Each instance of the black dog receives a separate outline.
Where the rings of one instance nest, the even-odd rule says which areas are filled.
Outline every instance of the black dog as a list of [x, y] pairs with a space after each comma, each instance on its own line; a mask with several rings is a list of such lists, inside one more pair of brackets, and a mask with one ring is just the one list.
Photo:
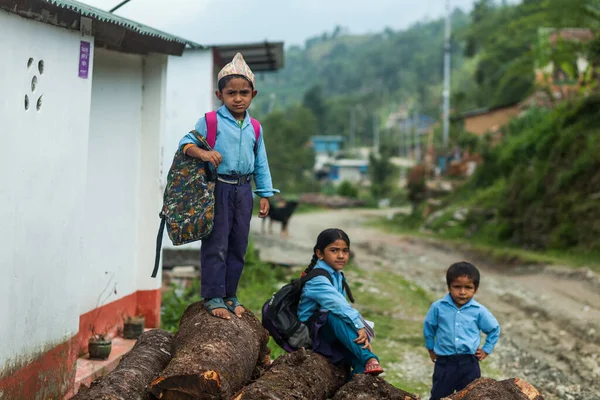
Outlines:
[[275, 203], [270, 201], [270, 210], [268, 215], [263, 219], [262, 223], [261, 232], [265, 234], [265, 220], [269, 217], [269, 233], [272, 233], [272, 222], [275, 221], [282, 223], [281, 233], [284, 237], [288, 235], [287, 229], [288, 223], [294, 211], [298, 205], [298, 201], [279, 201]]

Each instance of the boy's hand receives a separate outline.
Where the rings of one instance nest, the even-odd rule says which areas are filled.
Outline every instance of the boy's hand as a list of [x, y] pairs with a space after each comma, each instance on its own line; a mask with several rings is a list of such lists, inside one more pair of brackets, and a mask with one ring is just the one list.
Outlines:
[[185, 153], [186, 155], [197, 159], [201, 159], [202, 161], [209, 162], [216, 168], [222, 162], [222, 158], [221, 154], [216, 151], [212, 150], [213, 151], [207, 151], [202, 149], [197, 146], [193, 145], [187, 149]]
[[475, 354], [479, 361], [482, 361], [489, 355], [481, 349], [478, 349]]
[[220, 153], [214, 150], [210, 151], [199, 149], [201, 152], [199, 155], [202, 160], [206, 162], [210, 162], [216, 169], [218, 166], [222, 161], [222, 157]]
[[353, 341], [358, 344], [364, 344], [362, 348], [365, 349], [369, 349], [367, 350], [372, 351], [372, 348], [370, 342], [369, 342], [367, 333], [365, 328], [361, 328], [363, 329], [358, 330], [358, 338], [357, 338]]
[[427, 350], [429, 351], [429, 355], [432, 361], [435, 362], [438, 357], [433, 350]]
[[258, 213], [259, 218], [265, 218], [268, 214], [270, 209], [270, 205], [268, 200], [269, 199], [264, 197], [260, 199], [260, 203], [259, 214]]

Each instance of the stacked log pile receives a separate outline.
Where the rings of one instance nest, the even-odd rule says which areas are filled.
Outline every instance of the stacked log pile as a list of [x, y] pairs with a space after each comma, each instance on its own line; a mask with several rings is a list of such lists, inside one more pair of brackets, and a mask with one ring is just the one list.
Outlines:
[[[269, 357], [268, 335], [259, 320], [247, 309], [241, 319], [234, 316], [228, 321], [209, 315], [201, 301], [188, 306], [181, 319], [179, 329], [175, 336], [158, 328], [144, 333], [133, 348], [121, 361], [115, 370], [93, 382], [89, 389], [84, 388], [75, 396], [74, 400], [255, 400], [263, 399], [294, 400], [302, 399], [313, 400], [418, 400], [419, 396], [406, 392], [391, 385], [379, 377], [356, 375], [348, 382], [348, 370], [333, 365], [320, 355], [304, 349], [280, 357], [271, 364]], [[484, 399], [507, 400], [544, 400], [535, 388], [524, 381], [517, 379], [498, 381], [484, 378], [474, 382], [463, 391], [450, 396], [445, 400], [475, 400]]]

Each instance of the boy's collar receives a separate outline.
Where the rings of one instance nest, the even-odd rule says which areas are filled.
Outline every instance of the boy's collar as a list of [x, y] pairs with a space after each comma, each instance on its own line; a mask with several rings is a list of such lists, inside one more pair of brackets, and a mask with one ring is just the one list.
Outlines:
[[445, 302], [452, 305], [453, 306], [457, 309], [463, 309], [467, 307], [473, 306], [474, 307], [480, 307], [480, 304], [476, 301], [474, 297], [469, 300], [469, 302], [465, 303], [461, 308], [457, 307], [449, 292], [442, 298], [442, 302]]
[[[224, 117], [229, 119], [237, 124], [239, 122], [233, 116], [227, 106], [223, 104], [217, 111], [220, 114]], [[248, 110], [246, 110], [244, 120], [243, 126], [245, 126], [250, 123], [250, 116]]]

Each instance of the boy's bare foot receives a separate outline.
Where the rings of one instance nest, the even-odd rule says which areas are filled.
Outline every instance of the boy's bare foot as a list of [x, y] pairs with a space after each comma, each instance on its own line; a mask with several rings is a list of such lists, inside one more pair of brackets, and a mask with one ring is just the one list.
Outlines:
[[224, 301], [229, 310], [230, 311], [235, 314], [238, 318], [242, 318], [243, 313], [245, 312], [245, 308], [242, 305], [238, 300], [237, 297], [225, 297]]
[[220, 318], [228, 320], [231, 318], [230, 315], [229, 310], [226, 308], [215, 308], [217, 309], [213, 309], [211, 312], [212, 315]]
[[206, 299], [204, 304], [208, 312], [210, 312], [213, 316], [224, 319], [228, 320], [231, 318], [229, 314], [229, 310], [226, 304], [224, 303], [222, 298], [214, 298], [210, 299]]
[[242, 318], [242, 316], [245, 310], [243, 306], [242, 305], [238, 305], [234, 307], [234, 302], [232, 301], [226, 301], [225, 303], [227, 304], [230, 311], [234, 312], [234, 313], [238, 318]]
[[245, 311], [244, 307], [242, 306], [237, 306], [235, 309], [235, 314], [238, 318], [242, 318], [242, 316]]

